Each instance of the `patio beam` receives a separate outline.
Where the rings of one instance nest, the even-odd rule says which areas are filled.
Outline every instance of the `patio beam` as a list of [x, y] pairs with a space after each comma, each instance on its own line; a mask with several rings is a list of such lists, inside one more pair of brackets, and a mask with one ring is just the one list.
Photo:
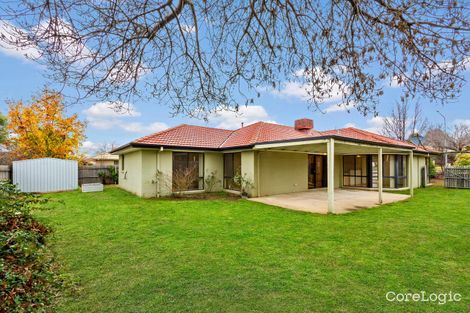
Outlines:
[[408, 177], [410, 192], [410, 196], [412, 197], [414, 196], [413, 181], [413, 173], [414, 155], [412, 150], [409, 154], [408, 171]]
[[[360, 143], [352, 142], [337, 140], [336, 142], [341, 144], [354, 146], [361, 147], [365, 147], [372, 148], [372, 149], [376, 148], [381, 145], [379, 144], [375, 145], [371, 144]], [[388, 150], [398, 151], [406, 154], [411, 149], [393, 147], [385, 146], [383, 147], [386, 148]]]
[[330, 138], [327, 143], [327, 179], [328, 201], [328, 213], [335, 213], [334, 190], [334, 139]]
[[378, 189], [379, 203], [382, 204], [383, 202], [383, 149], [381, 148], [379, 148], [378, 157]]

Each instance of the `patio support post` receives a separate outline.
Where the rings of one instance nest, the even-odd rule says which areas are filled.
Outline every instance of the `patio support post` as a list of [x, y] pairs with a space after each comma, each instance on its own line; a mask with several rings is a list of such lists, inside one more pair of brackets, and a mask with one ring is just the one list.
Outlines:
[[408, 166], [409, 164], [408, 171], [408, 182], [410, 190], [410, 195], [412, 198], [414, 194], [413, 183], [413, 169], [414, 155], [412, 150], [409, 155], [409, 159]]
[[331, 213], [335, 213], [334, 194], [334, 143], [334, 139], [330, 138], [327, 143], [327, 175], [328, 181], [327, 179], [328, 201], [328, 212]]
[[379, 203], [382, 204], [383, 202], [383, 153], [382, 155], [383, 149], [381, 148], [379, 148], [378, 159], [378, 187]]

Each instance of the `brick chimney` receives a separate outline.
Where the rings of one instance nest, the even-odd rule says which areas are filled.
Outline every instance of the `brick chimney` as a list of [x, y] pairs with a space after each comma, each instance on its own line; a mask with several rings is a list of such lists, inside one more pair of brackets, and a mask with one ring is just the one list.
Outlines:
[[301, 131], [307, 131], [313, 129], [314, 124], [312, 119], [304, 118], [300, 119], [295, 120], [295, 129]]

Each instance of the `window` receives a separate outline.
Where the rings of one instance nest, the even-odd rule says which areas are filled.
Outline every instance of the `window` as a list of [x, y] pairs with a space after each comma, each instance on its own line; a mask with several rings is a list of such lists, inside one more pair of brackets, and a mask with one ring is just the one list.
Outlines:
[[366, 155], [357, 155], [353, 156], [343, 156], [343, 186], [365, 187], [369, 187], [369, 181], [368, 177], [370, 177], [369, 172], [370, 157]]
[[121, 170], [124, 170], [125, 169], [124, 164], [125, 166], [125, 155], [121, 155], [120, 158], [121, 156]]
[[224, 188], [227, 189], [240, 191], [240, 186], [234, 180], [235, 176], [240, 175], [241, 171], [241, 153], [225, 153], [224, 156]]
[[204, 190], [204, 157], [202, 153], [180, 152], [173, 152], [173, 167], [172, 171], [173, 177], [173, 190], [176, 191], [199, 190]]
[[[407, 186], [407, 157], [403, 155], [394, 155], [385, 154], [383, 157], [383, 188], [401, 188]], [[373, 172], [372, 181], [372, 187], [378, 188], [378, 156], [374, 155], [372, 158], [372, 174]]]

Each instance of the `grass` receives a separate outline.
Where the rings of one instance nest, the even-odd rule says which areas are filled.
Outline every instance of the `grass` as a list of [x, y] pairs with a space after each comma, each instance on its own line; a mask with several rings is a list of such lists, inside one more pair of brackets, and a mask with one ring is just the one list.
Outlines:
[[[171, 200], [141, 199], [117, 188], [108, 188], [102, 193], [86, 193], [74, 192], [53, 194], [48, 197], [64, 201], [49, 210], [35, 213], [56, 231], [50, 241], [64, 272], [73, 276], [81, 286], [77, 294], [63, 296], [58, 303], [58, 312], [398, 312], [470, 312], [470, 240], [470, 191], [429, 188], [416, 191], [412, 200], [338, 216], [325, 216], [292, 211], [243, 200]], [[389, 290], [399, 293], [422, 291], [429, 293], [454, 292], [462, 293], [462, 300], [443, 305], [427, 302], [390, 303], [384, 297]]]

